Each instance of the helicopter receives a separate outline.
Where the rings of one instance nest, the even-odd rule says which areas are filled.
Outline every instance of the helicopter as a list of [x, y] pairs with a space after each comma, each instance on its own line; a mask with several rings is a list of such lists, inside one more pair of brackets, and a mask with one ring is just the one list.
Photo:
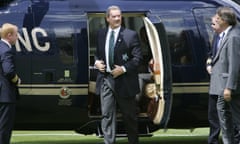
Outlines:
[[[240, 14], [240, 6], [233, 1], [227, 0], [126, 0], [57, 0], [5, 0], [0, 6], [0, 24], [7, 22], [17, 25], [19, 29], [18, 40], [15, 45], [17, 70], [22, 82], [19, 88], [21, 96], [17, 104], [17, 111], [14, 129], [37, 130], [73, 130], [82, 134], [96, 134], [101, 136], [101, 113], [99, 96], [95, 92], [97, 70], [94, 66], [94, 56], [96, 49], [96, 34], [98, 29], [107, 26], [105, 19], [105, 9], [111, 5], [117, 5], [122, 9], [123, 21], [123, 26], [139, 32], [144, 60], [149, 56], [149, 50], [154, 60], [153, 71], [148, 71], [149, 64], [145, 62], [140, 67], [144, 68], [139, 71], [139, 77], [146, 76], [150, 79], [143, 79], [143, 91], [151, 85], [161, 97], [155, 102], [154, 97], [149, 97], [145, 93], [136, 98], [138, 103], [139, 135], [149, 135], [158, 129], [177, 128], [189, 128], [208, 127], [207, 117], [209, 76], [204, 67], [213, 36], [212, 29], [210, 25], [212, 17], [219, 6], [228, 6], [234, 8], [239, 22]], [[126, 132], [122, 123], [120, 112], [117, 117], [118, 125], [117, 132], [118, 136], [125, 136]], [[145, 39], [141, 33], [143, 27], [145, 31]]]

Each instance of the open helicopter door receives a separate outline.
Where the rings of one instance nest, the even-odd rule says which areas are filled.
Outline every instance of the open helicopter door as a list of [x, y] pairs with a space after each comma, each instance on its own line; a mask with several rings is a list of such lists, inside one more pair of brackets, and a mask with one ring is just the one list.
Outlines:
[[[151, 49], [153, 61], [152, 65], [152, 69], [153, 79], [154, 83], [150, 84], [146, 86], [145, 91], [147, 95], [151, 100], [150, 102], [150, 106], [148, 108], [148, 114], [155, 125], [156, 124], [162, 124], [166, 126], [170, 115], [171, 109], [171, 102], [172, 98], [171, 91], [171, 67], [169, 50], [165, 30], [159, 18], [154, 16], [155, 17], [144, 17], [143, 19], [147, 35], [149, 41], [149, 45]], [[151, 107], [151, 103], [156, 103], [152, 105]]]

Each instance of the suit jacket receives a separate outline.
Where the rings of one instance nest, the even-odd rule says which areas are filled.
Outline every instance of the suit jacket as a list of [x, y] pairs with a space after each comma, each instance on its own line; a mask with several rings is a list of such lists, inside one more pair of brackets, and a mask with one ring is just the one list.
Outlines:
[[0, 102], [15, 103], [18, 94], [18, 90], [16, 84], [11, 82], [11, 81], [16, 75], [15, 62], [15, 53], [7, 44], [0, 40]]
[[219, 49], [216, 54], [212, 61], [212, 72], [210, 80], [210, 88], [209, 93], [212, 94], [219, 95], [223, 95], [223, 92], [225, 88], [229, 88], [230, 89], [234, 91], [232, 92], [239, 93], [240, 91], [240, 86], [239, 80], [240, 60], [239, 62], [240, 54], [240, 30], [238, 26], [234, 26], [236, 27], [232, 27], [222, 41], [220, 45]]
[[[132, 96], [136, 96], [137, 93], [139, 93], [138, 73], [137, 70], [139, 65], [142, 58], [141, 50], [140, 45], [139, 39], [137, 33], [134, 31], [121, 27], [114, 49], [114, 64], [118, 65], [123, 66], [126, 68], [126, 73], [114, 79], [115, 83], [114, 85], [115, 89], [115, 92], [120, 96], [127, 97]], [[97, 35], [97, 49], [95, 57], [95, 60], [103, 60], [106, 65], [105, 46], [107, 31], [109, 29], [100, 29]], [[103, 80], [105, 73], [98, 72], [96, 83], [96, 93], [100, 95], [100, 89], [103, 82]]]

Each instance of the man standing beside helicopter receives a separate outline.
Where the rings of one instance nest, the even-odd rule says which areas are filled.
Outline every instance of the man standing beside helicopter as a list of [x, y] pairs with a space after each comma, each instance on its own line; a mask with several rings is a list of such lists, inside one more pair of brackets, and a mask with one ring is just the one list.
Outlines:
[[0, 48], [0, 144], [10, 144], [10, 140], [13, 127], [14, 123], [15, 111], [16, 102], [18, 95], [19, 97], [18, 89], [17, 85], [20, 84], [20, 79], [18, 76], [16, 72], [15, 61], [15, 54], [12, 47], [16, 42], [18, 38], [17, 33], [18, 29], [17, 26], [9, 23], [6, 23], [2, 25], [0, 33], [1, 33]]
[[[234, 12], [231, 8], [227, 7], [221, 7], [217, 9], [215, 17], [215, 21], [218, 26], [217, 27], [213, 27], [217, 35], [214, 46], [213, 51], [213, 55], [212, 59], [206, 62], [211, 65], [211, 69], [209, 72], [211, 76], [209, 94], [218, 96], [217, 103], [217, 110], [220, 124], [222, 132], [222, 139], [224, 144], [235, 144], [234, 135], [235, 133], [239, 133], [240, 121], [240, 96], [239, 98], [240, 90], [239, 76], [240, 70], [240, 64], [238, 59], [240, 56], [240, 34], [239, 27], [237, 27], [237, 23], [236, 16]], [[238, 131], [234, 132], [234, 124], [237, 128]]]
[[137, 72], [142, 56], [141, 52], [140, 43], [137, 32], [128, 29], [121, 26], [122, 20], [122, 16], [120, 8], [117, 6], [110, 6], [106, 13], [106, 19], [108, 23], [108, 28], [103, 29], [98, 32], [97, 39], [97, 47], [95, 59], [96, 59], [95, 64], [96, 67], [99, 71], [96, 82], [96, 93], [100, 94], [102, 115], [102, 129], [104, 136], [104, 140], [105, 144], [115, 144], [116, 128], [116, 117], [117, 113], [116, 111], [117, 105], [119, 109], [120, 109], [127, 132], [128, 140], [130, 144], [138, 144], [138, 124], [137, 115], [136, 96], [139, 92], [138, 72]]

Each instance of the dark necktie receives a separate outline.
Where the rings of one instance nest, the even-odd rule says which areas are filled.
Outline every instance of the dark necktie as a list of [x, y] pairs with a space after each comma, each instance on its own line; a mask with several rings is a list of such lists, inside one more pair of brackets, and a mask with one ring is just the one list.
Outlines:
[[111, 69], [113, 68], [114, 64], [114, 31], [111, 31], [111, 34], [109, 40], [109, 65]]
[[225, 34], [224, 31], [221, 37], [219, 36], [221, 35], [216, 35], [216, 36], [214, 44], [214, 57], [218, 51], [220, 47]]
[[213, 56], [215, 56], [218, 50], [218, 45], [220, 38], [220, 36], [219, 35], [215, 35], [213, 46]]

